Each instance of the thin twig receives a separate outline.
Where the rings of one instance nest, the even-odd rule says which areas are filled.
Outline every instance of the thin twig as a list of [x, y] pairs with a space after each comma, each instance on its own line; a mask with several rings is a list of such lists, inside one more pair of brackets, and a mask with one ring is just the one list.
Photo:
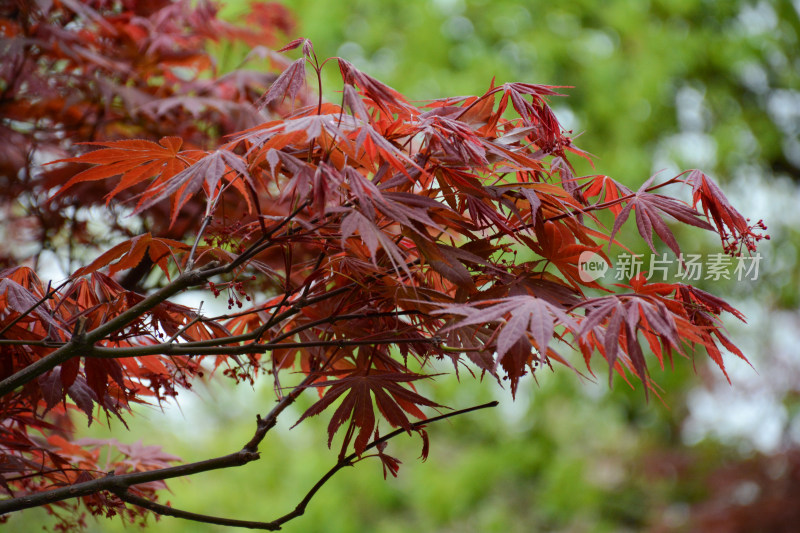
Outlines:
[[[286, 303], [294, 291], [288, 291], [287, 289], [284, 293], [280, 303], [275, 307], [269, 319], [255, 330], [253, 339], [255, 342], [259, 342], [264, 333], [278, 322], [284, 318], [281, 318], [293, 309], [290, 308], [279, 316], [279, 312]], [[294, 301], [292, 307], [298, 304]]]
[[191, 320], [186, 324], [180, 328], [168, 339], [167, 339], [166, 343], [172, 343], [176, 340], [188, 329], [197, 323], [203, 321], [201, 313], [203, 302], [201, 301], [197, 311], [197, 315]]
[[194, 266], [194, 262], [196, 250], [200, 241], [208, 226], [213, 219], [213, 216], [209, 214], [205, 216], [203, 220], [200, 228], [193, 244], [190, 251], [186, 264], [186, 270], [193, 270]]
[[[356, 453], [353, 453], [341, 460], [335, 465], [324, 475], [320, 479], [309, 491], [293, 511], [273, 521], [272, 523], [279, 526], [304, 514], [307, 506], [314, 496], [330, 478], [331, 478], [341, 469], [354, 463], [352, 462], [360, 456]], [[432, 423], [456, 416], [483, 409], [498, 406], [497, 400], [491, 402], [455, 411], [414, 423], [410, 425], [410, 430], [416, 430]], [[406, 429], [400, 428], [385, 435], [373, 441], [367, 445], [364, 451], [369, 450], [403, 433], [407, 433]]]
[[268, 232], [264, 221], [259, 199], [254, 187], [252, 183], [248, 180], [244, 180], [250, 194], [256, 210], [256, 214], [261, 231], [262, 235], [266, 236]]
[[48, 288], [44, 296], [22, 313], [19, 314], [19, 315], [0, 330], [0, 336], [6, 333], [6, 332], [23, 318], [31, 313], [47, 300], [51, 298], [71, 280], [68, 279], [55, 288], [49, 290], [49, 283]]
[[302, 331], [327, 323], [334, 323], [341, 320], [346, 320], [362, 318], [377, 318], [382, 317], [421, 314], [421, 311], [412, 311], [385, 312], [363, 313], [357, 313], [331, 316], [321, 319], [299, 326], [272, 339], [271, 343], [277, 343]]
[[[201, 523], [209, 523], [233, 527], [268, 530], [280, 530], [282, 525], [303, 515], [308, 505], [319, 490], [342, 468], [352, 465], [356, 459], [360, 457], [358, 453], [352, 453], [338, 462], [319, 479], [306, 494], [294, 510], [273, 521], [266, 522], [231, 519], [210, 515], [199, 514], [174, 508], [153, 502], [144, 498], [131, 494], [127, 489], [112, 490], [117, 496], [128, 503], [142, 507], [160, 515], [171, 516]], [[401, 434], [419, 429], [429, 424], [460, 415], [483, 409], [498, 406], [498, 401], [488, 403], [460, 410], [430, 418], [411, 424], [409, 431], [401, 428], [391, 432], [384, 436], [374, 440], [366, 446], [365, 451], [372, 449]], [[292, 394], [301, 389], [301, 384], [296, 387]]]
[[185, 511], [161, 504], [133, 494], [128, 490], [115, 492], [120, 499], [127, 503], [141, 507], [159, 515], [166, 516], [170, 516], [186, 520], [202, 523], [214, 524], [231, 527], [238, 527], [252, 529], [258, 529], [272, 531], [280, 530], [282, 527], [271, 522], [262, 522], [223, 518], [215, 516], [201, 514]]

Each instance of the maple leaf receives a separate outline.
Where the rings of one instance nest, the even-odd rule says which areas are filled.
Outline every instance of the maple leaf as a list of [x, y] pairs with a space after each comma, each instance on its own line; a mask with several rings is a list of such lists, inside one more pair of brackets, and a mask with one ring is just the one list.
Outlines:
[[41, 390], [45, 403], [45, 409], [47, 412], [63, 400], [65, 395], [64, 386], [62, 382], [60, 368], [56, 368], [51, 371], [41, 376], [37, 380]]
[[610, 177], [603, 175], [597, 175], [595, 176], [590, 176], [590, 181], [585, 184], [584, 196], [588, 198], [602, 195], [602, 202], [608, 204], [608, 208], [617, 218], [623, 208], [621, 199], [630, 194], [633, 194], [631, 190]]
[[77, 377], [72, 385], [67, 388], [67, 394], [75, 403], [88, 417], [88, 424], [91, 425], [93, 418], [93, 412], [94, 404], [98, 399], [96, 393], [87, 383], [83, 377]]
[[[221, 191], [219, 186], [223, 179], [232, 181], [240, 177], [252, 183], [245, 163], [241, 157], [227, 150], [218, 150], [203, 157], [187, 168], [176, 174], [160, 180], [158, 184], [154, 184], [145, 192], [134, 210], [134, 214], [140, 213], [166, 198], [174, 196], [170, 221], [170, 225], [174, 224], [181, 209], [195, 193], [203, 187], [208, 198], [209, 213]], [[228, 176], [230, 172], [234, 176]]]
[[112, 276], [119, 271], [136, 267], [146, 255], [155, 264], [159, 266], [169, 279], [168, 260], [178, 252], [188, 250], [189, 246], [181, 242], [168, 239], [152, 237], [149, 232], [118, 244], [102, 254], [90, 264], [75, 271], [72, 275], [76, 277], [91, 273], [110, 264], [109, 272]]
[[377, 162], [382, 160], [386, 162], [401, 173], [408, 175], [408, 167], [418, 167], [418, 165], [406, 154], [400, 150], [385, 137], [382, 133], [375, 129], [372, 125], [367, 123], [362, 125], [358, 128], [355, 143], [356, 150], [363, 149], [371, 161], [376, 162], [375, 169], [379, 166]]
[[355, 453], [360, 454], [364, 452], [376, 425], [374, 410], [374, 404], [386, 420], [393, 426], [399, 426], [410, 432], [412, 428], [407, 413], [420, 419], [425, 417], [416, 406], [443, 407], [402, 386], [401, 383], [407, 383], [431, 377], [412, 373], [402, 373], [369, 369], [365, 370], [355, 369], [346, 376], [338, 379], [313, 383], [312, 387], [323, 387], [328, 388], [320, 400], [307, 409], [295, 425], [310, 416], [317, 415], [329, 407], [340, 397], [344, 395], [343, 399], [332, 416], [328, 428], [328, 442], [329, 448], [335, 434], [346, 422], [350, 422], [342, 447], [342, 455], [349, 445], [352, 438], [357, 430], [354, 446]]
[[304, 55], [308, 55], [313, 48], [311, 41], [305, 38], [299, 38], [293, 40], [276, 51], [280, 53], [292, 50], [303, 44], [303, 51]]
[[188, 166], [189, 161], [180, 151], [183, 139], [175, 137], [164, 137], [157, 143], [146, 140], [126, 140], [111, 142], [84, 143], [83, 144], [106, 147], [75, 157], [54, 161], [49, 164], [64, 163], [86, 163], [96, 165], [77, 174], [64, 184], [54, 196], [56, 198], [78, 183], [108, 179], [117, 176], [121, 176], [120, 181], [114, 189], [105, 196], [107, 203], [121, 192], [156, 176], [155, 185], [162, 183]]
[[[413, 232], [408, 234], [415, 243], [419, 252], [431, 266], [434, 270], [450, 281], [463, 288], [470, 290], [474, 290], [475, 284], [469, 271], [459, 259], [472, 256], [466, 252], [459, 252], [457, 248], [430, 242]], [[479, 258], [475, 258], [476, 262], [483, 262]]]
[[722, 191], [714, 181], [705, 174], [697, 170], [690, 170], [685, 181], [693, 187], [693, 206], [696, 207], [698, 203], [702, 205], [704, 212], [714, 223], [728, 253], [738, 253], [741, 246], [745, 247], [749, 253], [756, 250], [756, 243], [764, 237], [753, 229], [766, 230], [766, 225], [761, 221], [751, 226], [745, 218], [730, 203]]
[[596, 288], [600, 286], [595, 282], [581, 280], [579, 266], [581, 255], [587, 251], [599, 254], [607, 260], [602, 251], [602, 246], [595, 245], [593, 241], [587, 240], [591, 244], [575, 243], [574, 234], [569, 228], [549, 222], [535, 226], [537, 240], [532, 239], [525, 235], [519, 235], [519, 240], [525, 244], [532, 250], [558, 269], [558, 270], [575, 289], [580, 290], [581, 285]]
[[446, 163], [453, 163], [458, 164], [467, 161], [474, 165], [488, 166], [483, 140], [468, 125], [445, 116], [441, 116], [441, 107], [434, 112], [429, 112], [419, 116], [418, 131], [428, 137], [427, 141], [429, 145], [433, 145], [440, 152], [438, 155], [439, 159]]
[[[487, 92], [488, 95], [503, 91], [503, 99], [500, 106], [506, 106], [505, 102], [510, 99], [512, 105], [522, 118], [525, 126], [536, 128], [536, 142], [546, 152], [553, 150], [558, 144], [561, 139], [561, 128], [554, 114], [544, 100], [543, 96], [564, 96], [554, 90], [560, 87], [523, 83], [506, 83]], [[526, 100], [523, 96], [531, 96], [531, 101]]]
[[356, 90], [350, 85], [345, 84], [343, 87], [343, 102], [345, 106], [349, 107], [352, 112], [354, 117], [364, 122], [368, 122], [370, 119], [366, 106]]
[[389, 117], [394, 113], [399, 113], [405, 116], [413, 116], [419, 114], [418, 110], [413, 106], [408, 103], [403, 95], [387, 85], [357, 69], [349, 62], [341, 58], [337, 58], [342, 78], [346, 85], [355, 85], [359, 86], [375, 105]]
[[378, 265], [378, 257], [377, 253], [379, 247], [383, 250], [394, 271], [398, 273], [403, 272], [410, 278], [411, 274], [406, 257], [406, 253], [397, 246], [394, 241], [371, 220], [357, 209], [349, 209], [341, 222], [341, 238], [342, 246], [346, 248], [348, 239], [357, 232], [368, 249], [372, 263]]
[[10, 278], [5, 277], [0, 280], [0, 308], [12, 310], [23, 315], [30, 312], [34, 314], [45, 324], [61, 329], [64, 327], [49, 314], [46, 306], [36, 305], [40, 298], [33, 294], [31, 291]]
[[276, 101], [282, 101], [288, 96], [293, 103], [305, 84], [305, 67], [306, 57], [304, 56], [292, 63], [273, 83], [258, 103], [259, 109], [267, 106]]
[[[604, 355], [609, 364], [609, 384], [611, 384], [614, 369], [620, 354], [620, 342], [625, 341], [624, 345], [627, 355], [626, 363], [633, 367], [636, 374], [645, 386], [646, 395], [649, 388], [644, 356], [636, 338], [641, 319], [639, 305], [649, 305], [634, 298], [622, 298], [617, 295], [612, 295], [607, 297], [592, 299], [581, 304], [588, 310], [587, 317], [581, 324], [580, 335], [586, 339], [588, 333], [595, 331], [595, 327], [603, 321], [606, 325], [602, 333]], [[667, 338], [671, 345], [677, 346], [677, 331], [673, 324], [669, 324], [670, 319], [668, 313], [662, 316], [659, 308], [658, 313], [651, 313], [651, 325], [667, 324]], [[662, 318], [663, 320], [652, 321], [653, 316]]]
[[652, 176], [633, 195], [617, 215], [609, 240], [613, 241], [616, 234], [628, 218], [632, 210], [635, 210], [637, 228], [640, 234], [653, 252], [656, 253], [652, 235], [653, 230], [666, 245], [677, 255], [681, 254], [677, 241], [661, 217], [660, 212], [667, 214], [684, 223], [707, 230], [714, 231], [714, 227], [701, 218], [698, 212], [678, 200], [659, 194], [647, 192], [656, 176]]
[[577, 324], [561, 305], [540, 297], [525, 295], [510, 296], [501, 300], [493, 300], [479, 301], [472, 305], [462, 304], [442, 304], [441, 308], [432, 313], [436, 315], [455, 315], [464, 317], [444, 329], [442, 333], [458, 328], [495, 323], [500, 323], [493, 335], [496, 339], [494, 348], [496, 352], [496, 365], [501, 363], [506, 354], [519, 342], [527, 343], [529, 338], [532, 339], [542, 361], [550, 354], [549, 345], [555, 333], [555, 325], [561, 325], [574, 332], [578, 330]]
[[[381, 439], [378, 429], [376, 429], [374, 437], [375, 447], [377, 451], [376, 455], [380, 460], [382, 464], [384, 481], [387, 477], [387, 473], [390, 473], [393, 477], [397, 477], [400, 465], [402, 461], [385, 453], [387, 446], [387, 442]], [[421, 458], [424, 462], [427, 459], [429, 443], [427, 432], [421, 427], [415, 427], [415, 431], [421, 436], [423, 443]]]

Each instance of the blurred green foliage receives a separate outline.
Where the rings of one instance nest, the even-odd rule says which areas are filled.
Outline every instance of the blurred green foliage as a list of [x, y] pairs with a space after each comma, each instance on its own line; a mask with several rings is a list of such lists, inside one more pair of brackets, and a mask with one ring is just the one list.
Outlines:
[[[339, 55], [415, 100], [485, 92], [492, 79], [562, 85], [568, 97], [551, 100], [561, 121], [579, 137], [576, 144], [595, 155], [595, 169], [577, 161], [578, 174], [605, 173], [634, 187], [662, 168], [667, 179], [680, 169], [697, 166], [733, 187], [769, 185], [792, 196], [800, 165], [800, 72], [798, 7], [790, 1], [625, 0], [560, 2], [493, 0], [373, 1], [287, 0], [299, 21], [298, 35], [311, 39], [320, 58]], [[609, 392], [604, 367], [598, 364], [595, 383], [562, 369], [553, 374], [545, 370], [523, 387], [515, 403], [497, 385], [462, 374], [462, 384], [443, 376], [430, 385], [441, 402], [459, 408], [498, 398], [502, 406], [431, 426], [430, 461], [420, 465], [418, 439], [396, 438], [386, 451], [404, 461], [398, 478], [383, 482], [379, 462], [373, 459], [341, 472], [321, 490], [303, 517], [286, 525], [285, 531], [477, 532], [560, 531], [564, 532], [673, 531], [688, 529], [689, 505], [704, 498], [702, 481], [684, 475], [665, 458], [654, 471], [643, 467], [655, 453], [684, 454], [680, 430], [688, 412], [686, 392], [699, 384], [690, 364], [678, 360], [673, 371], [655, 372], [654, 380], [664, 388], [663, 399], [645, 404], [642, 390], [631, 391], [620, 379]], [[262, 461], [246, 468], [210, 473], [170, 484], [175, 494], [163, 496], [179, 508], [245, 519], [269, 520], [289, 510], [335, 461], [335, 453], [325, 451], [324, 420], [289, 429], [303, 408], [301, 404], [262, 445]], [[225, 384], [186, 402], [186, 420], [173, 409], [167, 423], [160, 413], [144, 410], [123, 440], [143, 439], [191, 461], [234, 451], [250, 438], [255, 413], [267, 411], [274, 397], [266, 379], [254, 391]], [[770, 306], [792, 310], [798, 303], [797, 232], [777, 218], [768, 222], [781, 243], [782, 262], [767, 264], [756, 313]], [[696, 461], [709, 471], [735, 452], [708, 440], [691, 451]], [[768, 201], [741, 190], [733, 190], [738, 207], [747, 215], [760, 216]], [[218, 528], [163, 518], [150, 530], [175, 532], [222, 531]], [[338, 102], [338, 69], [333, 63], [326, 67], [325, 97]], [[221, 68], [238, 63], [247, 51], [220, 45]], [[741, 298], [753, 298], [755, 289], [729, 286], [714, 285], [714, 292], [737, 291]], [[232, 18], [242, 11], [243, 1], [228, 1], [224, 12]], [[120, 522], [101, 522], [92, 531], [123, 531]], [[34, 524], [39, 515], [29, 511], [9, 524]], [[691, 232], [679, 235], [681, 243], [700, 238]], [[93, 426], [92, 435], [109, 435]], [[696, 368], [706, 375], [700, 357]], [[757, 361], [763, 354], [747, 352]]]
[[[283, 526], [286, 532], [322, 531], [327, 532], [377, 531], [510, 532], [537, 531], [616, 532], [628, 525], [633, 532], [641, 529], [652, 513], [646, 502], [659, 492], [636, 470], [640, 452], [651, 441], [672, 437], [661, 418], [672, 413], [659, 403], [645, 406], [641, 389], [632, 395], [622, 390], [609, 393], [603, 375], [596, 383], [582, 382], [567, 371], [541, 375], [539, 387], [529, 379], [513, 404], [507, 391], [488, 381], [481, 383], [466, 375], [461, 383], [442, 377], [429, 386], [451, 405], [467, 406], [498, 398], [502, 405], [494, 412], [478, 412], [428, 427], [432, 445], [427, 463], [418, 461], [421, 443], [417, 437], [397, 437], [386, 450], [403, 461], [398, 479], [383, 480], [379, 461], [370, 458], [338, 474], [318, 493], [304, 516]], [[293, 508], [315, 481], [336, 461], [336, 452], [325, 450], [325, 425], [316, 420], [288, 430], [313, 399], [307, 398], [285, 415], [278, 429], [261, 445], [262, 460], [247, 467], [207, 473], [171, 483], [172, 492], [161, 497], [177, 507], [221, 516], [268, 520]], [[129, 436], [94, 424], [88, 434], [158, 444], [189, 461], [232, 452], [248, 440], [253, 429], [252, 413], [267, 411], [275, 396], [264, 380], [257, 391], [224, 383], [198, 390], [197, 397], [184, 402], [185, 418], [173, 409], [167, 418], [154, 409], [143, 409], [134, 420]], [[218, 527], [164, 518], [151, 524], [148, 530], [179, 533], [224, 531]], [[120, 520], [95, 522], [89, 518], [89, 532], [126, 531]], [[11, 526], [23, 523], [29, 528], [36, 524], [38, 509], [12, 518]]]
[[[415, 100], [485, 92], [493, 76], [499, 82], [518, 81], [575, 87], [563, 90], [570, 97], [553, 101], [567, 127], [578, 133], [586, 132], [578, 144], [597, 156], [598, 171], [635, 183], [664, 167], [663, 157], [655, 157], [659, 149], [674, 157], [674, 168], [701, 165], [706, 171], [728, 176], [744, 165], [762, 165], [776, 172], [795, 173], [800, 168], [799, 117], [800, 58], [797, 53], [800, 28], [797, 10], [790, 0], [717, 2], [698, 0], [617, 0], [599, 3], [586, 0], [566, 3], [498, 0], [441, 0], [410, 2], [399, 0], [331, 2], [324, 0], [293, 0], [285, 3], [298, 15], [299, 34], [312, 40], [320, 58], [339, 54]], [[709, 135], [710, 154], [670, 143], [670, 137], [682, 131]], [[330, 66], [329, 91], [338, 90], [336, 66]], [[235, 12], [237, 2], [228, 2], [230, 11]]]

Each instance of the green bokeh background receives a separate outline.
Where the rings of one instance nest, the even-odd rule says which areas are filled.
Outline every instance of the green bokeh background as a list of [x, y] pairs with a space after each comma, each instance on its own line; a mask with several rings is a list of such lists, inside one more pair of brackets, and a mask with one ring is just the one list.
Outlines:
[[[780, 324], [794, 324], [800, 281], [796, 260], [800, 238], [793, 213], [800, 162], [800, 58], [797, 53], [800, 28], [797, 3], [786, 1], [623, 0], [562, 2], [493, 0], [379, 1], [296, 0], [284, 2], [297, 15], [298, 35], [311, 39], [319, 58], [340, 55], [415, 100], [484, 93], [492, 79], [561, 85], [567, 97], [551, 99], [557, 114], [580, 147], [595, 155], [595, 169], [576, 159], [577, 174], [608, 174], [634, 188], [658, 170], [668, 179], [681, 169], [699, 167], [720, 181], [744, 215], [767, 220], [774, 241], [763, 248], [760, 280], [751, 283], [717, 282], [703, 286], [740, 304], [751, 319], [750, 327], [731, 326], [731, 336], [743, 347], [759, 373], [744, 365], [732, 365], [733, 389], [741, 388], [763, 419], [775, 418], [772, 441], [752, 439], [760, 425], [733, 432], [730, 417], [699, 415], [693, 402], [702, 397], [713, 413], [714, 400], [733, 394], [718, 372], [708, 369], [701, 353], [693, 364], [678, 360], [674, 371], [653, 369], [653, 379], [663, 388], [662, 399], [645, 403], [642, 389], [632, 390], [618, 379], [609, 391], [605, 367], [597, 363], [597, 378], [580, 377], [563, 368], [525, 380], [514, 403], [509, 392], [489, 380], [441, 376], [426, 386], [435, 399], [456, 409], [499, 398], [501, 406], [430, 426], [430, 459], [421, 464], [419, 439], [400, 436], [386, 450], [403, 461], [398, 479], [383, 480], [379, 462], [372, 458], [341, 472], [320, 491], [303, 517], [287, 524], [284, 531], [475, 532], [558, 531], [568, 532], [681, 531], [687, 529], [691, 505], [704, 499], [703, 473], [760, 449], [769, 453], [800, 443], [796, 391], [800, 389], [793, 339], [778, 338]], [[285, 416], [261, 447], [263, 460], [243, 468], [219, 471], [172, 482], [163, 499], [186, 510], [252, 520], [270, 520], [292, 509], [316, 480], [336, 461], [336, 454], [326, 449], [325, 419], [288, 429], [314, 398], [305, 398]], [[252, 388], [223, 383], [199, 389], [166, 415], [148, 408], [130, 421], [130, 433], [115, 424], [113, 436], [127, 443], [140, 439], [192, 462], [239, 449], [252, 435], [255, 413], [268, 411], [275, 397], [265, 379]], [[150, 531], [189, 532], [224, 531], [217, 527], [164, 518], [150, 524]], [[664, 461], [657, 477], [648, 465], [666, 453], [689, 454], [699, 466], [688, 475]], [[702, 253], [719, 251], [699, 230], [679, 231], [679, 240], [687, 250]], [[9, 530], [29, 530], [47, 521], [35, 510], [11, 518]], [[222, 43], [218, 48], [222, 70], [237, 64], [248, 50]], [[338, 70], [334, 63], [326, 67], [323, 92], [330, 101], [338, 101]], [[121, 521], [89, 521], [90, 531], [124, 531]], [[779, 386], [770, 370], [777, 357], [789, 365]], [[223, 12], [234, 20], [242, 11], [244, 2], [230, 1]], [[86, 435], [109, 437], [110, 431], [93, 425]]]

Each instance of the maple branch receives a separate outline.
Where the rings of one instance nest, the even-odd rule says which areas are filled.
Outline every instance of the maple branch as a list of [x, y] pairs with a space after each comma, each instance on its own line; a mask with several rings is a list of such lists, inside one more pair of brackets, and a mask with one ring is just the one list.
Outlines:
[[275, 426], [278, 417], [307, 387], [315, 378], [308, 375], [263, 418], [257, 415], [257, 427], [253, 437], [237, 452], [202, 461], [153, 470], [116, 475], [112, 473], [100, 478], [59, 488], [0, 501], [0, 515], [70, 499], [86, 496], [108, 490], [124, 499], [122, 495], [130, 496], [129, 486], [191, 475], [203, 472], [225, 468], [242, 466], [260, 458], [257, 448], [271, 428]]
[[31, 340], [3, 339], [0, 339], [0, 345], [11, 345], [34, 346], [38, 346], [51, 347], [56, 348], [65, 345], [66, 343], [47, 340], [48, 339]]
[[[95, 493], [105, 490], [113, 493], [125, 502], [142, 507], [160, 515], [171, 516], [196, 522], [254, 529], [279, 530], [283, 524], [303, 515], [308, 505], [320, 489], [341, 469], [352, 465], [361, 455], [353, 453], [340, 460], [317, 481], [292, 511], [270, 522], [230, 519], [180, 510], [131, 494], [128, 489], [136, 484], [167, 479], [184, 475], [190, 475], [211, 470], [243, 465], [259, 458], [257, 447], [267, 433], [275, 424], [277, 416], [298, 397], [313, 378], [308, 376], [272, 410], [266, 418], [258, 417], [258, 428], [252, 440], [239, 452], [201, 462], [144, 472], [118, 475], [111, 474], [99, 479], [41, 493], [0, 501], [0, 514], [16, 511]], [[400, 428], [372, 441], [365, 448], [365, 452], [399, 435], [445, 419], [498, 405], [497, 400], [487, 403], [455, 411], [413, 423], [408, 430]]]
[[68, 360], [72, 357], [91, 349], [93, 344], [103, 339], [108, 335], [125, 327], [137, 319], [142, 315], [174, 295], [190, 287], [204, 283], [212, 274], [228, 266], [218, 267], [216, 263], [211, 263], [199, 269], [191, 271], [185, 271], [167, 285], [163, 287], [111, 320], [90, 331], [75, 335], [64, 345], [46, 356], [23, 368], [0, 383], [0, 398]]
[[[580, 215], [594, 211], [606, 209], [623, 202], [633, 199], [637, 195], [634, 193], [606, 202], [593, 204], [574, 211], [566, 211], [554, 216], [543, 218], [543, 222], [552, 222], [568, 218], [574, 218]], [[516, 226], [512, 228], [512, 232], [519, 232], [536, 227], [536, 222], [532, 222]], [[502, 239], [508, 235], [503, 232], [498, 232], [488, 237], [489, 240], [493, 240]]]
[[29, 508], [50, 504], [69, 499], [91, 495], [105, 490], [113, 492], [127, 491], [128, 487], [133, 485], [191, 475], [212, 470], [243, 465], [259, 458], [259, 454], [244, 449], [234, 453], [198, 462], [142, 472], [136, 472], [118, 475], [110, 474], [100, 478], [59, 488], [4, 500], [0, 500], [0, 515]]
[[[304, 330], [326, 323], [334, 323], [338, 321], [360, 318], [375, 318], [387, 316], [401, 316], [422, 314], [418, 311], [411, 310], [407, 311], [371, 312], [329, 316], [297, 327], [281, 334], [271, 340], [270, 344], [276, 343]], [[290, 309], [273, 318], [262, 326], [252, 332], [235, 336], [201, 341], [193, 341], [182, 343], [178, 346], [187, 347], [201, 347], [218, 346], [235, 342], [242, 342], [259, 338], [268, 327], [275, 324], [298, 311], [291, 308], [298, 305], [297, 301]], [[302, 307], [309, 305], [330, 297], [335, 291], [331, 291], [311, 300], [304, 300]]]
[[274, 531], [280, 530], [281, 527], [272, 522], [265, 522], [230, 519], [209, 515], [200, 514], [182, 510], [158, 503], [139, 496], [137, 496], [128, 491], [118, 491], [114, 493], [124, 502], [141, 507], [159, 515], [166, 516], [170, 516], [182, 519], [196, 522], [213, 524], [232, 527], [236, 527]]
[[315, 55], [314, 54], [315, 63], [316, 63], [315, 67], [315, 71], [317, 76], [318, 84], [318, 102], [316, 114], [319, 115], [321, 114], [322, 103], [323, 99], [321, 73], [321, 68], [319, 65]]
[[[595, 211], [604, 210], [624, 202], [630, 201], [635, 198], [638, 192], [632, 192], [629, 194], [604, 202], [600, 202], [586, 206], [578, 210], [568, 211], [543, 219], [543, 222], [553, 222], [567, 218], [572, 218]], [[665, 182], [653, 185], [643, 190], [646, 192], [650, 192], [671, 184], [683, 181], [675, 177]], [[535, 227], [536, 223], [522, 224], [512, 229], [516, 232], [521, 231]], [[505, 234], [501, 232], [489, 237], [491, 240], [503, 238]]]
[[[275, 520], [271, 523], [279, 526], [293, 519], [303, 515], [308, 505], [317, 492], [321, 489], [323, 485], [333, 477], [338, 471], [347, 466], [351, 466], [360, 455], [356, 453], [352, 453], [338, 462], [320, 478], [296, 507], [293, 511]], [[498, 405], [499, 401], [493, 401], [487, 403], [455, 411], [410, 424], [410, 431], [400, 428], [372, 441], [366, 446], [364, 451], [369, 450], [403, 433], [408, 433], [412, 430], [416, 430], [429, 424], [453, 417], [479, 410], [494, 407]]]
[[274, 227], [269, 230], [268, 235], [271, 236], [282, 227], [287, 224], [293, 219], [304, 209], [312, 202], [310, 200], [306, 200], [301, 203], [288, 215]]
[[187, 269], [171, 282], [109, 321], [77, 338], [73, 337], [70, 341], [53, 352], [29, 365], [0, 382], [0, 398], [68, 360], [82, 351], [92, 349], [92, 345], [112, 333], [125, 327], [139, 318], [145, 313], [174, 295], [190, 287], [200, 285], [215, 275], [228, 273], [272, 244], [269, 240], [271, 236], [305, 208], [309, 201], [306, 201], [274, 227], [228, 264], [220, 265], [215, 261], [195, 270]]
[[[631, 192], [630, 194], [605, 202], [592, 204], [578, 211], [567, 212], [544, 219], [544, 222], [560, 220], [560, 219], [574, 217], [578, 215], [594, 211], [607, 209], [623, 202], [632, 200], [639, 192]], [[675, 177], [665, 182], [656, 184], [644, 189], [645, 192], [650, 192], [674, 183], [683, 181]], [[526, 229], [534, 225], [526, 225], [517, 229]]]
[[[635, 197], [637, 193], [632, 193], [625, 196], [614, 199], [606, 202], [593, 204], [579, 210], [568, 212], [564, 212], [558, 215], [556, 215], [544, 219], [544, 222], [562, 220], [560, 219], [574, 217], [583, 214], [598, 210], [603, 210], [623, 202], [629, 201]], [[524, 227], [533, 227], [533, 225], [527, 225]]]
[[345, 320], [363, 318], [374, 318], [394, 316], [403, 316], [421, 314], [421, 311], [409, 310], [411, 311], [360, 313], [331, 316], [324, 318], [299, 326], [272, 339], [271, 343], [276, 343], [304, 330], [328, 323], [334, 323], [341, 320]]
[[210, 346], [198, 347], [179, 344], [162, 344], [132, 347], [110, 348], [90, 346], [84, 348], [83, 356], [87, 357], [116, 359], [152, 355], [175, 356], [232, 355], [241, 355], [250, 353], [267, 352], [279, 349], [296, 348], [362, 346], [385, 344], [441, 343], [441, 338], [388, 338], [346, 340], [329, 340], [283, 343], [276, 342], [259, 344], [255, 343], [235, 346]]
[[[272, 309], [279, 308], [285, 304], [287, 298], [283, 298], [280, 302], [272, 304], [251, 308], [240, 312], [224, 314], [213, 317], [204, 318], [203, 321], [214, 321], [225, 320], [245, 316], [250, 314], [254, 314]], [[313, 299], [305, 299], [306, 304], [316, 303], [322, 299], [329, 297], [330, 292], [328, 292]], [[339, 288], [331, 292], [335, 292], [337, 295], [356, 286], [355, 282]], [[292, 301], [293, 305], [297, 303]]]

